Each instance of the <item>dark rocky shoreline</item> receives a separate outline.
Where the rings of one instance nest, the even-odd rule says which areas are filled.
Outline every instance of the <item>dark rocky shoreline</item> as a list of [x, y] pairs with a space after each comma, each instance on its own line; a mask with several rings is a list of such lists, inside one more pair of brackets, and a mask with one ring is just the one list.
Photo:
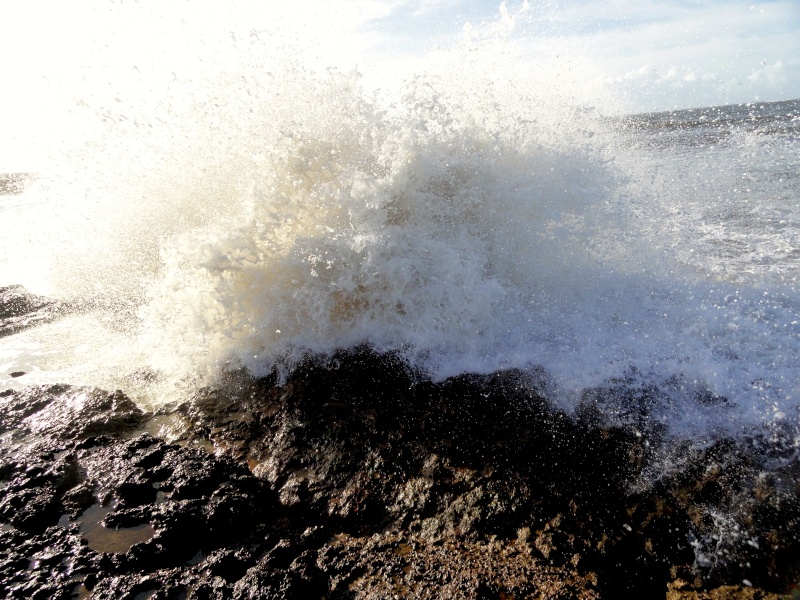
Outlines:
[[[683, 467], [654, 480], [647, 470], [657, 464], [662, 443], [656, 428], [604, 425], [592, 405], [603, 391], [596, 391], [576, 419], [553, 409], [539, 393], [539, 374], [511, 371], [485, 376], [464, 376], [435, 385], [414, 375], [397, 359], [363, 350], [341, 355], [327, 364], [309, 362], [282, 385], [241, 376], [158, 415], [142, 413], [124, 394], [61, 385], [2, 392], [0, 400], [0, 571], [6, 596], [14, 598], [512, 598], [774, 598], [790, 591], [799, 574], [797, 460], [765, 471], [765, 455], [757, 440], [720, 440], [706, 448], [684, 448]], [[696, 550], [710, 552], [706, 560], [698, 560]]]
[[[587, 392], [574, 416], [557, 410], [547, 401], [544, 375], [534, 370], [462, 376], [435, 384], [413, 372], [400, 359], [358, 348], [325, 361], [310, 360], [282, 383], [238, 374], [156, 414], [144, 413], [122, 393], [57, 384], [0, 393], [0, 583], [8, 598], [547, 598], [572, 599], [664, 598], [676, 599], [775, 598], [796, 594], [800, 567], [800, 465], [793, 431], [754, 432], [750, 437], [724, 438], [702, 445], [668, 438], [649, 410], [660, 402], [657, 390], [635, 389], [620, 380]], [[0, 325], [18, 330], [53, 315], [53, 304], [8, 287]], [[613, 423], [604, 419], [610, 402], [628, 411]], [[701, 403], [724, 403], [723, 398], [701, 397]]]

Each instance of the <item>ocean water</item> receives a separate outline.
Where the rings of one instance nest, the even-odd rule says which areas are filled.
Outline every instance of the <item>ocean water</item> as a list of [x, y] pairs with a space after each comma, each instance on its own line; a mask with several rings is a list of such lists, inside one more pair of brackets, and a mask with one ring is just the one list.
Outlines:
[[[667, 398], [656, 413], [676, 434], [700, 437], [800, 422], [800, 102], [758, 103], [623, 117], [625, 106], [583, 70], [579, 57], [519, 57], [508, 38], [466, 43], [404, 66], [389, 79], [380, 60], [355, 68], [321, 68], [294, 44], [253, 33], [212, 52], [226, 59], [190, 76], [138, 68], [111, 81], [122, 90], [91, 86], [65, 91], [69, 127], [24, 193], [0, 196], [0, 285], [16, 283], [71, 302], [74, 308], [52, 323], [0, 339], [0, 389], [57, 380], [123, 389], [148, 408], [181, 398], [230, 370], [245, 368], [255, 375], [288, 372], [308, 354], [327, 357], [339, 349], [368, 344], [380, 352], [398, 353], [436, 381], [456, 374], [543, 366], [555, 402], [569, 411], [587, 388], [622, 378], [628, 386], [657, 386]], [[709, 395], [728, 399], [709, 404]]]

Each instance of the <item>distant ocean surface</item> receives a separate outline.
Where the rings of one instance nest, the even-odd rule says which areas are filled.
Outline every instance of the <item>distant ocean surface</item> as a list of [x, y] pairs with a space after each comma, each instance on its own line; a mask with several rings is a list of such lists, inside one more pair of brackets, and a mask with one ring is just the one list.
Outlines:
[[683, 261], [724, 279], [753, 284], [757, 282], [797, 287], [800, 256], [797, 225], [800, 206], [800, 155], [797, 148], [800, 131], [800, 100], [693, 109], [633, 116], [626, 119], [633, 144], [644, 151], [644, 158], [655, 165], [653, 181], [668, 188], [664, 193], [673, 203], [670, 218], [692, 242], [673, 249]]
[[[55, 380], [123, 388], [144, 405], [155, 406], [241, 367], [256, 375], [289, 371], [309, 354], [324, 358], [339, 349], [366, 344], [381, 352], [397, 353], [434, 379], [499, 369], [545, 367], [553, 399], [567, 408], [577, 405], [584, 390], [614, 380], [661, 390], [667, 400], [656, 412], [675, 432], [698, 436], [780, 424], [797, 428], [800, 412], [800, 101], [756, 103], [610, 118], [542, 96], [507, 93], [508, 89], [453, 75], [414, 79], [399, 100], [364, 95], [357, 77], [336, 73], [320, 76], [275, 73], [261, 81], [243, 79], [218, 102], [185, 110], [180, 124], [142, 139], [146, 124], [116, 117], [109, 133], [55, 174], [45, 173], [0, 196], [0, 285], [21, 284], [80, 306], [52, 323], [0, 339], [0, 389]], [[244, 90], [259, 100], [243, 102]], [[711, 395], [727, 402], [701, 402]]]

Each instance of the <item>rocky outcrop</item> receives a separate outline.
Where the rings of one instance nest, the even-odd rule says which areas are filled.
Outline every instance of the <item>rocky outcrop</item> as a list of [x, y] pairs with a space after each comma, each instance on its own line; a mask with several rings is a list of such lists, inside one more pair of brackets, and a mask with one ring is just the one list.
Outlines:
[[18, 285], [0, 287], [0, 337], [17, 333], [25, 329], [51, 321], [57, 316], [64, 305], [54, 300], [41, 296], [34, 295]]
[[657, 425], [649, 426], [645, 401], [635, 418], [606, 424], [596, 406], [622, 392], [613, 386], [588, 392], [576, 417], [554, 409], [547, 401], [543, 373], [510, 371], [483, 376], [467, 375], [435, 384], [408, 370], [399, 359], [362, 350], [306, 364], [282, 383], [232, 375], [229, 380], [157, 415], [143, 414], [123, 394], [63, 386], [30, 388], [0, 397], [0, 524], [0, 578], [9, 597], [174, 598], [388, 598], [776, 598], [797, 580], [800, 555], [798, 544], [798, 464], [787, 433], [773, 432], [701, 446], [667, 440]]

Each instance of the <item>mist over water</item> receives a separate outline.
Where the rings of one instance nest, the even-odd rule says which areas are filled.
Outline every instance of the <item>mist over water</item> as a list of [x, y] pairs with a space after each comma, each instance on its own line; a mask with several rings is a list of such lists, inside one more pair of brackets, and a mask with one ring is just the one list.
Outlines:
[[[257, 376], [291, 369], [309, 353], [325, 356], [361, 344], [400, 354], [436, 380], [464, 372], [542, 365], [551, 377], [554, 397], [566, 407], [576, 404], [582, 389], [622, 376], [634, 386], [658, 385], [673, 400], [660, 409], [663, 420], [684, 433], [735, 430], [754, 424], [796, 420], [800, 371], [800, 311], [793, 248], [768, 268], [773, 244], [793, 244], [797, 191], [791, 187], [787, 232], [765, 241], [758, 260], [717, 252], [707, 215], [743, 160], [765, 165], [797, 150], [793, 140], [780, 147], [737, 139], [724, 148], [686, 151], [674, 142], [657, 154], [608, 116], [623, 109], [579, 55], [523, 56], [507, 29], [406, 63], [370, 57], [355, 65], [339, 57], [326, 69], [320, 46], [298, 42], [291, 29], [249, 31], [244, 19], [231, 33], [197, 50], [202, 67], [171, 71], [155, 62], [132, 69], [130, 60], [110, 84], [127, 85], [128, 96], [95, 78], [69, 92], [74, 128], [18, 208], [3, 206], [8, 230], [4, 279], [89, 306], [82, 314], [2, 341], [5, 360], [31, 362], [35, 377], [122, 386], [150, 405], [170, 400], [164, 390], [209, 384], [226, 371], [244, 367]], [[722, 407], [699, 404], [697, 394], [708, 391], [731, 400]], [[753, 211], [766, 211], [771, 191], [751, 194]], [[157, 373], [158, 386], [126, 377], [145, 369]], [[756, 233], [744, 230], [720, 237], [734, 247]], [[687, 173], [686, 164], [703, 164], [708, 176]], [[727, 231], [733, 221], [724, 213], [716, 222]]]

